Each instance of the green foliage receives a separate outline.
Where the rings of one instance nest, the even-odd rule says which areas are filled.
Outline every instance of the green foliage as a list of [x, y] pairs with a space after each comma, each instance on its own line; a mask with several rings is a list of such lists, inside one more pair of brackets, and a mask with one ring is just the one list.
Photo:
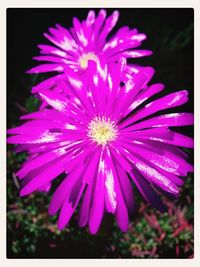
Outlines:
[[171, 28], [166, 28], [162, 31], [163, 35], [162, 42], [161, 41], [162, 48], [165, 52], [170, 53], [174, 51], [177, 51], [178, 48], [179, 50], [186, 47], [192, 40], [193, 36], [193, 24], [190, 24], [182, 31], [177, 34], [178, 35], [173, 36], [173, 32]]
[[29, 113], [33, 112], [37, 110], [39, 106], [39, 101], [36, 97], [32, 96], [28, 97], [30, 98], [27, 98], [25, 105], [25, 107], [28, 113]]

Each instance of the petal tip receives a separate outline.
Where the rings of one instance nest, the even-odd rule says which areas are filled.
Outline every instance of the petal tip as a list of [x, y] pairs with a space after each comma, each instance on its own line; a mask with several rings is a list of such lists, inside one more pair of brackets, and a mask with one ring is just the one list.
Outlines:
[[25, 189], [24, 191], [24, 187], [20, 192], [20, 197], [23, 197], [27, 195], [29, 193], [27, 193]]

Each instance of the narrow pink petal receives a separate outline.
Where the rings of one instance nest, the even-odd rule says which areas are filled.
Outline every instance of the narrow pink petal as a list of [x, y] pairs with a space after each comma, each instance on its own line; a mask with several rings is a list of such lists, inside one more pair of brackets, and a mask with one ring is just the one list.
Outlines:
[[127, 150], [126, 150], [122, 148], [121, 151], [126, 158], [133, 164], [144, 177], [147, 180], [155, 184], [164, 190], [172, 194], [177, 195], [178, 195], [179, 191], [175, 184], [173, 182], [153, 168], [146, 163], [135, 156]]
[[64, 35], [61, 31], [51, 28], [49, 28], [50, 32], [54, 34], [54, 36], [51, 35], [47, 33], [44, 33], [44, 36], [51, 42], [57, 46], [65, 51], [72, 53], [77, 53], [76, 51], [78, 47], [74, 40], [65, 34]]
[[116, 208], [117, 204], [116, 199], [116, 187], [115, 183], [113, 165], [111, 155], [109, 150], [108, 147], [105, 151], [105, 156], [100, 163], [101, 170], [99, 170], [99, 176], [100, 174], [103, 178], [105, 182], [105, 201], [106, 209], [108, 212], [115, 213]]
[[95, 12], [92, 10], [91, 9], [88, 13], [86, 21], [87, 26], [93, 25], [95, 21]]
[[88, 184], [81, 206], [79, 214], [79, 224], [81, 227], [85, 226], [88, 222], [89, 218], [90, 210], [92, 202], [92, 197], [93, 189], [96, 179], [98, 168], [101, 150], [102, 149], [97, 148], [94, 154], [90, 154], [87, 158], [89, 162], [84, 164], [88, 164], [85, 171], [84, 170], [83, 181], [84, 182]]
[[89, 141], [84, 141], [80, 147], [79, 145], [79, 148], [73, 151], [72, 152], [71, 160], [66, 166], [66, 172], [71, 172], [75, 167], [76, 169], [78, 165], [81, 160], [85, 160], [90, 154], [94, 152], [95, 148]]
[[128, 115], [128, 113], [129, 113], [151, 97], [152, 96], [158, 93], [164, 89], [164, 86], [165, 85], [157, 83], [159, 84], [154, 84], [148, 87], [139, 94], [138, 95], [133, 102], [129, 107], [127, 111], [127, 112], [124, 113], [124, 116]]
[[64, 124], [63, 122], [43, 120], [35, 120], [33, 121], [29, 121], [25, 123], [20, 126], [10, 129], [6, 132], [9, 134], [28, 134], [39, 133], [50, 130], [51, 129], [58, 129], [61, 133], [62, 126], [64, 129]]
[[133, 187], [126, 172], [116, 163], [116, 165], [114, 159], [113, 162], [115, 165], [118, 175], [120, 184], [124, 199], [126, 203], [126, 205], [130, 213], [133, 214], [135, 210], [135, 201], [134, 196]]
[[122, 88], [121, 89], [121, 94], [119, 95], [115, 105], [115, 113], [117, 113], [118, 114], [116, 118], [120, 118], [130, 105], [133, 101], [137, 95], [147, 84], [152, 77], [154, 73], [154, 69], [150, 67], [145, 67], [134, 76], [134, 81], [133, 79], [126, 82], [124, 87]]
[[81, 144], [73, 143], [72, 143], [52, 150], [46, 153], [43, 153], [26, 162], [25, 166], [16, 174], [21, 178], [22, 178], [28, 174], [28, 172], [29, 172], [46, 164], [50, 162], [63, 155], [67, 154], [69, 150], [74, 149], [75, 149]]
[[[189, 148], [193, 148], [194, 146], [194, 142], [193, 138], [177, 133], [173, 131], [169, 131], [170, 133], [171, 138], [166, 138], [167, 136], [162, 135], [162, 128], [151, 128], [153, 129], [137, 131], [129, 132], [132, 139], [133, 138], [145, 140], [151, 140], [156, 142], [168, 144], [176, 146], [184, 147]], [[157, 135], [155, 131], [155, 133], [151, 135], [151, 132], [150, 134], [146, 134], [146, 132], [153, 130], [157, 130]], [[122, 136], [125, 135], [126, 137], [126, 134], [122, 134]], [[159, 133], [160, 131], [161, 135]], [[165, 127], [164, 129], [166, 129]]]
[[120, 145], [116, 142], [112, 142], [115, 144], [111, 145], [110, 145], [112, 149], [111, 148], [111, 153], [114, 158], [115, 161], [119, 163], [122, 168], [126, 171], [129, 172], [132, 168], [131, 164], [121, 156], [120, 149], [119, 151]]
[[159, 197], [152, 188], [150, 184], [140, 175], [140, 173], [135, 170], [133, 170], [130, 174], [131, 177], [137, 188], [146, 201], [150, 203], [150, 204], [161, 212], [162, 212], [166, 211], [166, 207], [162, 202]]
[[49, 192], [51, 188], [51, 183], [48, 183], [39, 188], [39, 191], [42, 192]]
[[83, 30], [83, 28], [79, 20], [75, 17], [73, 19], [73, 23], [74, 29], [78, 39], [79, 43], [82, 47], [86, 47], [88, 44], [88, 40], [86, 38], [85, 34]]
[[44, 109], [43, 111], [39, 111], [27, 114], [20, 117], [20, 119], [24, 120], [31, 119], [50, 120], [56, 121], [58, 122], [62, 121], [66, 118], [64, 114], [59, 112], [56, 110]]
[[119, 173], [116, 173], [115, 178], [116, 189], [117, 201], [116, 216], [116, 220], [119, 227], [122, 232], [127, 232], [128, 230], [129, 221], [128, 212], [123, 195], [121, 187], [119, 183]]
[[146, 39], [147, 38], [145, 34], [135, 34], [135, 30], [130, 30], [129, 32], [124, 34], [124, 36], [119, 36], [121, 37], [114, 38], [110, 44], [110, 46], [106, 47], [107, 49], [104, 48], [105, 53], [106, 51], [106, 56], [109, 57], [115, 57], [118, 53], [118, 55], [126, 51], [127, 50], [135, 48], [141, 45], [142, 41]]
[[148, 50], [135, 50], [131, 51], [126, 51], [122, 53], [122, 56], [128, 58], [136, 58], [146, 56], [152, 55], [152, 51]]
[[129, 221], [128, 212], [127, 208], [123, 199], [123, 196], [119, 188], [117, 191], [118, 199], [118, 203], [116, 211], [116, 217], [117, 223], [119, 227], [122, 232], [126, 232], [128, 231]]
[[7, 138], [7, 142], [11, 144], [43, 144], [47, 143], [56, 142], [63, 140], [66, 138], [62, 133], [50, 133], [49, 131], [43, 132], [37, 134], [35, 133], [32, 135], [33, 134], [21, 135], [12, 136]]
[[57, 74], [59, 75], [54, 75], [54, 76], [41, 82], [32, 88], [32, 93], [35, 93], [42, 89], [49, 89], [53, 87], [58, 83], [59, 83], [59, 81], [65, 78], [65, 74]]
[[117, 53], [116, 54], [112, 56], [112, 60], [117, 60], [120, 58], [118, 57], [132, 58], [136, 58], [152, 55], [152, 51], [148, 50], [128, 50], [124, 51]]
[[118, 44], [119, 46], [119, 40], [123, 41], [122, 40], [121, 38], [123, 38], [129, 31], [129, 27], [125, 26], [123, 27], [121, 27], [113, 37], [108, 40], [107, 41], [102, 50], [105, 52], [117, 46]]
[[63, 112], [67, 112], [67, 106], [68, 102], [67, 98], [61, 95], [54, 93], [56, 92], [49, 91], [44, 89], [39, 92], [40, 97], [44, 100], [51, 106], [57, 110]]
[[40, 53], [43, 54], [51, 54], [62, 57], [67, 58], [70, 56], [65, 52], [53, 46], [46, 45], [42, 44], [41, 44], [37, 46], [41, 49]]
[[[29, 144], [25, 146], [28, 146], [29, 151], [27, 152], [31, 155], [34, 155], [35, 157], [35, 154], [42, 153], [46, 152], [46, 153], [56, 148], [62, 147], [63, 146], [68, 145], [72, 142], [68, 140], [67, 141], [65, 140], [63, 141], [53, 143], [49, 143], [48, 146], [47, 146], [43, 144]], [[80, 140], [79, 142], [81, 142]]]
[[178, 176], [172, 173], [165, 171], [162, 167], [162, 169], [156, 166], [156, 169], [162, 174], [172, 181], [175, 185], [179, 187], [183, 185], [184, 184], [184, 180], [182, 179]]
[[24, 186], [20, 192], [20, 196], [24, 196], [30, 194], [45, 184], [51, 181], [57, 177], [59, 175], [65, 171], [65, 167], [64, 164], [66, 161], [66, 159], [64, 157], [61, 161], [61, 159], [54, 164], [53, 164], [46, 169], [33, 179], [26, 185]]
[[173, 134], [167, 127], [163, 127], [161, 128], [153, 128], [141, 130], [131, 131], [129, 131], [129, 128], [125, 128], [120, 131], [119, 140], [124, 140], [125, 137], [127, 140], [144, 139], [148, 139], [150, 140], [154, 138], [167, 139], [172, 140]]
[[137, 168], [144, 177], [149, 181], [154, 183], [164, 190], [174, 195], [178, 195], [179, 193], [179, 191], [175, 184], [170, 180], [166, 177], [160, 173], [155, 169], [151, 167], [147, 164], [137, 159], [135, 163], [136, 168]]
[[92, 52], [95, 49], [94, 44], [94, 33], [95, 17], [95, 12], [92, 10], [91, 9], [88, 13], [88, 15], [85, 22], [84, 20], [82, 23], [83, 30], [87, 40], [89, 40], [87, 47], [87, 49], [91, 50]]
[[147, 104], [140, 110], [132, 115], [130, 119], [122, 123], [124, 127], [137, 121], [155, 113], [162, 110], [178, 106], [183, 104], [187, 102], [188, 100], [188, 92], [185, 90], [177, 92], [176, 92], [158, 99]]
[[99, 12], [97, 17], [95, 21], [94, 30], [94, 36], [95, 40], [98, 40], [100, 29], [101, 29], [103, 24], [106, 17], [106, 10], [102, 9]]
[[167, 172], [172, 173], [176, 175], [182, 176], [186, 176], [188, 171], [191, 171], [191, 167], [186, 161], [170, 152], [164, 149], [161, 153], [163, 154], [159, 154], [155, 153], [148, 149], [145, 149], [142, 145], [137, 147], [138, 146], [130, 145], [126, 144], [126, 148], [130, 151], [135, 155], [139, 155], [150, 163], [156, 168], [157, 167], [166, 171]]
[[89, 223], [89, 228], [91, 233], [94, 234], [97, 232], [100, 226], [102, 219], [104, 211], [104, 198], [105, 186], [105, 182], [102, 175], [99, 175], [103, 170], [102, 162], [103, 158], [103, 152], [101, 152], [100, 160], [97, 177], [96, 178], [96, 183], [94, 188], [94, 192], [93, 201], [90, 212]]
[[62, 64], [43, 64], [39, 65], [35, 67], [34, 67], [26, 72], [27, 73], [37, 73], [52, 72], [56, 71], [59, 72], [63, 72], [64, 70], [64, 65]]
[[118, 173], [116, 167], [114, 166], [114, 162], [109, 152], [109, 150], [107, 147], [106, 152], [106, 156], [109, 156], [108, 160], [109, 160], [110, 171], [111, 169], [114, 182], [115, 191], [117, 204], [116, 209], [116, 213], [115, 211], [117, 223], [119, 226], [122, 232], [126, 232], [128, 229], [129, 220], [128, 215], [128, 211], [126, 206], [125, 199], [123, 196], [123, 193], [122, 188], [119, 181], [120, 179], [119, 177], [120, 173]]
[[66, 198], [62, 207], [60, 213], [57, 224], [58, 224], [58, 229], [61, 230], [67, 225], [77, 206], [81, 197], [83, 192], [86, 185], [85, 183], [82, 183], [80, 188], [78, 192], [76, 194], [75, 199], [75, 204], [73, 205], [68, 197]]
[[122, 81], [126, 83], [127, 82], [130, 80], [132, 80], [134, 75], [139, 73], [144, 67], [143, 67], [139, 65], [133, 64], [130, 64], [126, 65], [126, 66], [125, 70], [123, 74]]
[[79, 75], [74, 72], [70, 70], [68, 70], [67, 75], [70, 85], [71, 83], [71, 88], [73, 93], [79, 100], [85, 108], [85, 112], [92, 114], [94, 113], [94, 108], [92, 104], [88, 98], [87, 91], [86, 89], [85, 91], [85, 86], [88, 86], [84, 84], [83, 83], [82, 79], [81, 81]]
[[37, 56], [32, 58], [35, 60], [40, 61], [44, 61], [56, 63], [67, 64], [76, 64], [74, 65], [78, 64], [74, 61], [69, 60], [64, 58], [53, 56]]
[[[163, 140], [162, 142], [173, 145], [183, 147], [189, 148], [193, 148], [194, 146], [194, 142], [193, 138], [183, 135], [179, 133], [173, 132], [173, 136], [172, 140]], [[157, 141], [156, 139], [155, 141]], [[160, 141], [159, 139], [158, 141]]]
[[78, 168], [70, 173], [69, 174], [62, 182], [57, 188], [51, 199], [49, 206], [48, 211], [50, 215], [55, 215], [61, 207], [66, 197], [71, 191], [72, 187], [80, 176], [82, 171], [83, 171], [83, 167], [81, 164], [80, 168]]
[[[91, 102], [93, 102], [95, 106], [94, 107], [96, 113], [102, 114], [105, 110], [106, 101], [105, 88], [105, 84], [104, 80], [103, 80], [95, 62], [90, 61], [88, 65], [89, 65], [87, 70], [85, 74], [87, 78], [89, 86], [88, 87], [88, 94], [91, 100]], [[102, 88], [101, 89], [101, 90], [98, 89]]]
[[154, 127], [163, 127], [180, 126], [193, 125], [194, 121], [194, 117], [192, 113], [171, 113], [169, 114], [161, 115], [144, 121], [140, 122], [128, 127], [127, 129], [130, 130], [136, 130]]
[[157, 153], [161, 153], [166, 150], [169, 151], [174, 154], [181, 158], [186, 159], [188, 159], [188, 154], [182, 151], [182, 150], [175, 146], [173, 146], [170, 144], [160, 142], [158, 147], [158, 144], [157, 146], [157, 141], [153, 140], [142, 140], [145, 142], [145, 146], [149, 148], [151, 150], [153, 148], [157, 147], [160, 149], [158, 150], [162, 151]]
[[58, 24], [56, 24], [57, 29], [58, 29], [60, 34], [62, 35], [61, 42], [61, 48], [65, 50], [69, 54], [73, 56], [76, 56], [79, 49], [79, 48], [76, 42], [73, 38], [70, 32], [70, 31]]
[[78, 115], [80, 118], [85, 120], [85, 116], [82, 110], [78, 107], [77, 103], [76, 103], [70, 99], [68, 99], [64, 96], [58, 93], [48, 90], [43, 89], [45, 90], [40, 90], [39, 95], [39, 96], [51, 106], [57, 110], [67, 115], [76, 119]]
[[105, 21], [105, 23], [99, 36], [99, 43], [98, 47], [102, 46], [102, 42], [104, 45], [104, 41], [105, 41], [107, 36], [111, 31], [113, 29], [117, 22], [119, 17], [119, 13], [118, 11], [114, 11]]
[[92, 183], [89, 184], [86, 189], [85, 195], [84, 195], [80, 210], [79, 215], [79, 226], [84, 227], [88, 223], [90, 211], [91, 206], [92, 202], [93, 185], [93, 180]]
[[86, 169], [83, 176], [83, 181], [88, 184], [93, 183], [93, 181], [95, 178], [97, 173], [100, 156], [101, 150], [98, 146], [97, 148], [96, 146], [94, 154], [89, 155], [88, 157], [88, 161]]
[[76, 167], [78, 162], [80, 162], [91, 152], [91, 148], [89, 148], [85, 149], [85, 146], [81, 147], [81, 145], [78, 149], [74, 150], [69, 154], [68, 155], [66, 154], [60, 158], [58, 159], [60, 160], [57, 159], [50, 164], [48, 164], [48, 168], [47, 168], [31, 180], [21, 191], [21, 195], [23, 196], [31, 193], [36, 190], [44, 184], [49, 182], [56, 178], [56, 176], [57, 176], [64, 172], [64, 171], [69, 173]]

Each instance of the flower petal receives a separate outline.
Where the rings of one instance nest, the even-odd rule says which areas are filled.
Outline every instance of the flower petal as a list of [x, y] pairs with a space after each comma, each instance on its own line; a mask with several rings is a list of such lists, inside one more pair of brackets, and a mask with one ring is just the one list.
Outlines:
[[[122, 193], [123, 193], [123, 197], [125, 201], [127, 207], [131, 215], [132, 214], [133, 214], [135, 210], [135, 201], [134, 196], [133, 187], [126, 172], [116, 163], [115, 166], [118, 174], [119, 180], [120, 185]], [[115, 164], [114, 160], [113, 161]]]
[[165, 85], [157, 83], [159, 84], [154, 84], [148, 87], [140, 93], [138, 95], [131, 104], [128, 108], [127, 112], [124, 113], [124, 116], [127, 116], [131, 111], [135, 109], [147, 100], [154, 95], [158, 93], [164, 89], [164, 86]]
[[21, 178], [25, 177], [29, 172], [46, 164], [64, 155], [68, 154], [70, 150], [75, 149], [80, 146], [80, 142], [74, 142], [76, 143], [71, 143], [67, 145], [60, 147], [57, 148], [45, 153], [39, 154], [41, 155], [36, 156], [28, 161], [26, 163], [21, 170], [17, 172], [17, 175]]
[[[63, 205], [61, 209], [57, 224], [58, 224], [58, 229], [61, 230], [67, 225], [77, 206], [81, 197], [83, 192], [86, 185], [85, 183], [80, 183], [82, 182], [78, 180], [73, 186], [72, 191], [71, 189], [71, 194], [73, 194], [74, 202], [74, 204], [71, 200], [70, 197], [67, 196], [64, 201]], [[78, 184], [78, 189], [75, 190], [74, 186], [76, 185], [77, 186]]]
[[136, 58], [152, 55], [152, 51], [148, 50], [127, 50], [120, 52], [113, 55], [112, 58], [113, 62], [114, 60], [118, 60], [120, 58], [118, 57], [132, 58]]
[[55, 215], [61, 207], [63, 204], [66, 197], [71, 191], [72, 187], [77, 180], [80, 176], [83, 169], [82, 165], [78, 168], [72, 171], [62, 182], [57, 188], [51, 199], [49, 206], [48, 211], [50, 215]]
[[30, 69], [31, 70], [26, 71], [26, 73], [37, 73], [52, 72], [56, 71], [59, 72], [63, 72], [64, 70], [64, 65], [62, 64], [63, 65], [59, 64], [43, 64], [39, 65]]
[[92, 202], [92, 194], [94, 189], [94, 185], [96, 180], [97, 173], [99, 161], [101, 150], [97, 148], [97, 151], [93, 154], [87, 157], [91, 160], [88, 162], [88, 166], [86, 167], [86, 171], [84, 172], [83, 181], [88, 184], [81, 206], [81, 208], [79, 214], [79, 225], [82, 227], [86, 225], [89, 219], [90, 210]]
[[165, 176], [160, 173], [155, 169], [150, 166], [146, 163], [144, 161], [140, 160], [138, 156], [137, 157], [131, 153], [127, 150], [123, 148], [121, 148], [121, 152], [123, 156], [133, 164], [133, 166], [137, 168], [140, 173], [144, 176], [144, 178], [150, 182], [154, 183], [158, 186], [162, 188], [164, 190], [172, 194], [177, 195], [179, 194], [179, 191], [175, 184], [169, 179]]
[[163, 127], [180, 126], [193, 125], [194, 121], [194, 117], [192, 113], [171, 113], [169, 114], [161, 115], [135, 124], [127, 127], [130, 132], [132, 130], [136, 130], [154, 127]]
[[104, 45], [105, 40], [110, 31], [113, 29], [117, 22], [119, 17], [119, 13], [118, 11], [114, 11], [105, 21], [104, 25], [98, 39], [99, 40], [98, 45], [99, 48], [101, 46]]
[[105, 170], [102, 169], [103, 167], [102, 163], [101, 163], [103, 159], [103, 150], [101, 153], [100, 160], [97, 177], [96, 178], [96, 183], [94, 189], [93, 201], [90, 212], [89, 223], [89, 228], [91, 233], [94, 234], [97, 232], [100, 226], [104, 211], [104, 199], [105, 185], [104, 176], [100, 174]]
[[64, 164], [66, 162], [66, 158], [64, 157], [58, 161], [56, 160], [55, 164], [53, 164], [46, 169], [33, 179], [26, 185], [23, 188], [20, 192], [20, 196], [24, 196], [30, 194], [45, 184], [51, 181], [57, 177], [59, 175], [64, 172], [65, 169]]
[[166, 211], [166, 207], [162, 202], [159, 197], [152, 188], [150, 184], [141, 176], [139, 172], [138, 172], [134, 169], [130, 174], [130, 175], [133, 180], [133, 181], [137, 187], [137, 188], [146, 201], [150, 203], [150, 204], [161, 212], [165, 212]]
[[123, 122], [122, 121], [123, 127], [124, 127], [146, 117], [155, 113], [162, 110], [178, 106], [183, 104], [187, 102], [188, 100], [188, 92], [185, 90], [177, 92], [176, 92], [158, 99], [147, 104], [140, 110], [132, 115], [131, 118]]

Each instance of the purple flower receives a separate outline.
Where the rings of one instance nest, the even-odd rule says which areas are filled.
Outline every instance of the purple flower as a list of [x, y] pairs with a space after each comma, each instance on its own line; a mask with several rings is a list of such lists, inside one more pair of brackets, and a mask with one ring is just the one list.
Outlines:
[[[119, 13], [118, 11], [114, 11], [110, 17], [106, 18], [106, 10], [101, 9], [96, 19], [94, 10], [89, 11], [86, 21], [80, 22], [75, 16], [73, 20], [73, 27], [68, 30], [57, 24], [55, 28], [49, 28], [49, 33], [44, 33], [45, 37], [54, 45], [45, 45], [43, 44], [39, 45], [41, 55], [33, 58], [38, 61], [48, 62], [47, 63], [39, 65], [29, 70], [28, 73], [33, 73], [56, 72], [60, 73], [47, 80], [47, 82], [40, 85], [45, 87], [46, 83], [55, 89], [60, 88], [60, 83], [68, 74], [68, 67], [83, 76], [87, 68], [89, 60], [95, 61], [98, 64], [100, 60], [108, 63], [118, 61], [121, 57], [130, 58], [134, 58], [146, 56], [152, 54], [152, 52], [148, 50], [141, 50], [135, 49], [141, 45], [142, 41], [146, 39], [146, 35], [142, 33], [138, 33], [137, 29], [130, 29], [126, 26], [119, 29], [117, 33], [108, 39], [108, 36], [118, 21]], [[126, 68], [123, 79], [126, 79], [136, 72], [141, 67], [129, 64]], [[33, 92], [37, 92], [37, 86], [33, 88]]]
[[159, 197], [158, 191], [164, 191], [176, 197], [179, 193], [179, 189], [183, 182], [182, 177], [193, 171], [193, 167], [187, 162], [187, 156], [179, 147], [193, 148], [193, 139], [174, 131], [169, 127], [189, 125], [193, 125], [193, 113], [166, 113], [160, 116], [156, 113], [186, 103], [188, 99], [188, 94], [185, 90], [173, 93], [152, 101], [148, 100], [164, 89], [162, 84], [147, 85], [154, 73], [153, 69], [149, 67], [143, 68], [134, 76], [134, 80], [127, 81], [123, 86], [120, 82], [126, 65], [123, 59], [116, 63], [111, 63], [112, 67], [103, 77], [95, 62], [90, 61], [83, 80], [79, 80], [79, 76], [72, 71], [68, 73], [68, 96], [45, 89], [39, 91], [40, 98], [48, 103], [48, 107], [43, 110], [26, 115], [21, 118], [29, 121], [20, 126], [9, 130], [8, 133], [14, 135], [8, 138], [8, 143], [19, 144], [17, 151], [28, 151], [28, 158], [17, 174], [22, 181], [24, 186], [21, 191], [21, 196], [25, 196], [37, 190], [49, 190], [52, 181], [65, 172], [66, 176], [55, 192], [50, 203], [49, 212], [52, 216], [60, 210], [58, 221], [58, 226], [60, 230], [66, 226], [80, 201], [79, 225], [83, 227], [88, 224], [91, 233], [96, 233], [100, 226], [105, 211], [114, 214], [121, 231], [127, 231], [129, 222], [129, 214], [134, 212], [135, 204], [132, 181], [143, 197], [160, 211], [164, 211], [165, 207]]

